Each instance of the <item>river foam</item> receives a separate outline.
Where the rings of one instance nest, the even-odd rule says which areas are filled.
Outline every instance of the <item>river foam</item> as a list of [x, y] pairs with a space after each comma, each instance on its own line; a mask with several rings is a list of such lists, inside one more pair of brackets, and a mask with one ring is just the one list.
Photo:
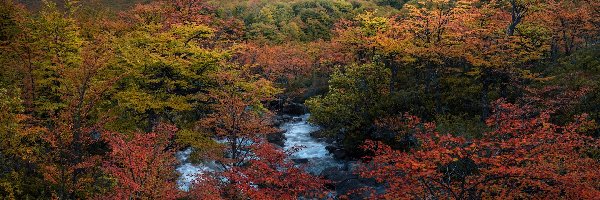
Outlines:
[[[283, 124], [279, 127], [285, 131], [284, 134], [286, 138], [284, 145], [284, 150], [291, 150], [298, 147], [301, 149], [291, 155], [291, 159], [306, 159], [307, 161], [305, 170], [317, 176], [323, 169], [334, 166], [341, 166], [341, 164], [334, 159], [326, 149], [326, 143], [318, 140], [310, 136], [310, 132], [319, 131], [319, 127], [308, 122], [309, 114], [295, 117], [295, 120]], [[186, 191], [188, 190], [192, 182], [203, 172], [216, 170], [209, 166], [211, 165], [201, 164], [193, 164], [188, 160], [192, 149], [189, 148], [177, 153], [177, 158], [181, 163], [176, 169], [181, 175], [178, 180], [177, 183], [180, 189]]]

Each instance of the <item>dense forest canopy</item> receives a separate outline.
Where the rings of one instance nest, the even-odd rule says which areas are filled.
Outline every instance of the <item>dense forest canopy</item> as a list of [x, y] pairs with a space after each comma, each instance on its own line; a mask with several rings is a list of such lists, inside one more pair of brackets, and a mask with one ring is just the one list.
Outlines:
[[[65, 0], [0, 0], [0, 197], [8, 199], [543, 199], [598, 199], [600, 195], [600, 23], [600, 0], [251, 0], [97, 0], [87, 1]], [[307, 169], [306, 162], [290, 156], [304, 147], [283, 148], [284, 134], [280, 125], [309, 112], [309, 122], [321, 128], [310, 135], [328, 144], [328, 149], [344, 169], [332, 168], [316, 174]], [[176, 155], [188, 149], [193, 164], [210, 163], [219, 169], [199, 173], [188, 189], [178, 186], [180, 160]]]

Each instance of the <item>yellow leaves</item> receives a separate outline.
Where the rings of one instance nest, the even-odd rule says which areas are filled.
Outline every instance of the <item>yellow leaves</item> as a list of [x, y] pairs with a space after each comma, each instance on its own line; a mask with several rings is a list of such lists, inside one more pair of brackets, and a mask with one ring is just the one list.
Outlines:
[[383, 17], [376, 17], [373, 12], [366, 12], [362, 14], [359, 14], [356, 18], [356, 20], [360, 22], [362, 26], [362, 31], [368, 36], [372, 36], [381, 31], [383, 31], [387, 28], [388, 20], [387, 18]]
[[142, 112], [150, 108], [157, 108], [160, 106], [155, 105], [151, 96], [147, 94], [137, 90], [133, 90], [131, 91], [126, 91], [120, 92], [115, 95], [115, 98], [119, 103], [125, 107], [132, 108], [138, 112]]
[[0, 154], [12, 156], [25, 160], [31, 161], [35, 161], [35, 155], [37, 152], [37, 146], [35, 146], [41, 134], [46, 129], [33, 125], [27, 125], [27, 121], [31, 119], [30, 116], [20, 113], [23, 112], [22, 101], [18, 96], [20, 92], [19, 90], [13, 91], [9, 91], [3, 88], [0, 88], [0, 110], [3, 110], [0, 113]]
[[186, 97], [169, 94], [164, 94], [157, 97], [150, 94], [137, 89], [132, 90], [119, 92], [120, 93], [115, 94], [115, 98], [122, 106], [133, 109], [138, 112], [142, 113], [150, 109], [159, 109], [167, 107], [172, 108], [179, 111], [188, 110], [192, 110], [192, 105], [188, 101]]
[[535, 80], [541, 80], [537, 78], [540, 76], [538, 75], [540, 74], [533, 73], [529, 70], [519, 70], [521, 77], [526, 79]]
[[214, 159], [222, 157], [223, 152], [222, 150], [223, 146], [219, 143], [212, 139], [211, 135], [207, 132], [198, 131], [187, 129], [180, 129], [176, 134], [176, 143], [183, 146], [187, 146], [192, 147], [193, 154], [190, 154], [193, 161], [199, 161], [203, 159]]
[[189, 102], [188, 104], [188, 99], [185, 97], [181, 96], [171, 95], [164, 103], [163, 101], [163, 106], [172, 108], [178, 111], [192, 110], [192, 106]]
[[189, 41], [194, 40], [201, 39], [205, 39], [209, 38], [213, 35], [214, 31], [213, 29], [209, 27], [204, 25], [192, 24], [177, 24], [172, 26], [171, 32], [175, 38], [183, 40], [186, 45]]
[[282, 89], [276, 88], [271, 81], [261, 78], [260, 79], [256, 81], [251, 84], [253, 92], [254, 90], [256, 95], [259, 99], [267, 99], [272, 97], [282, 92]]
[[212, 76], [218, 84], [218, 88], [213, 91], [216, 93], [226, 93], [229, 95], [238, 96], [242, 96], [249, 102], [261, 104], [260, 102], [271, 99], [277, 94], [281, 93], [282, 90], [276, 87], [271, 81], [253, 74], [252, 75], [250, 66], [229, 65], [225, 68], [220, 69], [214, 74]]
[[409, 168], [412, 170], [426, 170], [426, 165], [421, 163], [410, 160], [409, 161]]

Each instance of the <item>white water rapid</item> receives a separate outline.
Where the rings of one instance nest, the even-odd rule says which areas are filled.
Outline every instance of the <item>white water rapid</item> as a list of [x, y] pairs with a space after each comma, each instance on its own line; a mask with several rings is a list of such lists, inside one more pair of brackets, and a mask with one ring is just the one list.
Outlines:
[[188, 160], [192, 150], [193, 149], [189, 148], [182, 151], [177, 152], [176, 157], [181, 163], [176, 169], [181, 175], [177, 181], [178, 188], [182, 190], [188, 191], [191, 184], [197, 177], [197, 175], [203, 174], [201, 172], [212, 170], [206, 166], [201, 164], [195, 165]]
[[[311, 173], [317, 175], [325, 168], [335, 166], [340, 166], [342, 165], [333, 158], [326, 149], [326, 143], [311, 137], [310, 133], [319, 130], [319, 127], [306, 122], [310, 114], [306, 114], [301, 116], [295, 117], [295, 120], [282, 124], [280, 128], [285, 131], [286, 140], [284, 144], [284, 150], [290, 150], [295, 147], [301, 147], [301, 149], [290, 157], [293, 159], [306, 159], [306, 170]], [[186, 191], [198, 175], [206, 171], [210, 171], [215, 170], [216, 167], [208, 164], [202, 164], [196, 165], [189, 162], [188, 158], [192, 150], [190, 148], [177, 153], [177, 158], [181, 163], [176, 169], [181, 175], [177, 183], [180, 189]]]
[[318, 140], [310, 136], [310, 132], [319, 131], [319, 127], [309, 123], [307, 120], [310, 115], [306, 114], [295, 118], [301, 118], [283, 124], [280, 128], [284, 130], [286, 139], [284, 146], [284, 150], [290, 150], [294, 147], [302, 147], [299, 151], [295, 153], [290, 157], [293, 159], [307, 159], [308, 162], [306, 168], [307, 171], [318, 176], [323, 169], [334, 166], [341, 166], [342, 164], [336, 161], [330, 154], [326, 148], [326, 143]]

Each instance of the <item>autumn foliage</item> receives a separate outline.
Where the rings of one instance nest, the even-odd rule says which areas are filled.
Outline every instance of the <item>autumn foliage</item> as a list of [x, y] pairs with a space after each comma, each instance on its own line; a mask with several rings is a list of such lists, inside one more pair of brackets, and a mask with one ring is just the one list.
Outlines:
[[216, 101], [213, 112], [198, 122], [201, 131], [210, 133], [215, 138], [222, 141], [224, 154], [222, 157], [209, 156], [204, 159], [214, 159], [224, 168], [220, 171], [214, 172], [208, 172], [199, 176], [190, 193], [194, 198], [231, 199], [245, 198], [256, 199], [295, 199], [300, 196], [307, 197], [314, 197], [323, 195], [324, 181], [310, 174], [290, 160], [286, 152], [265, 140], [265, 136], [277, 131], [271, 124], [272, 113], [264, 108], [262, 102], [272, 97], [277, 91], [266, 79], [247, 76], [247, 69], [243, 67], [236, 67], [232, 70], [217, 73], [215, 78], [219, 84], [219, 88], [209, 92], [209, 97]]
[[107, 160], [102, 167], [104, 171], [116, 180], [116, 184], [111, 192], [102, 198], [121, 199], [176, 199], [181, 195], [175, 181], [177, 177], [174, 168], [174, 163], [178, 163], [175, 157], [175, 148], [169, 141], [177, 130], [173, 125], [163, 124], [159, 124], [151, 133], [133, 133], [131, 139], [118, 133], [105, 133], [105, 139], [111, 149]]
[[[0, 199], [323, 199], [327, 198], [420, 199], [598, 199], [600, 195], [600, 59], [600, 0], [274, 0], [102, 0], [88, 1], [66, 0], [0, 0]], [[320, 175], [305, 168], [322, 158], [298, 158], [285, 141], [286, 132], [276, 127], [305, 119], [320, 129], [308, 135], [328, 147], [318, 153], [328, 164]], [[190, 166], [202, 168], [190, 187], [181, 184], [181, 169]], [[350, 188], [364, 187], [350, 196]]]
[[195, 198], [209, 197], [217, 199], [236, 199], [240, 198], [261, 199], [297, 199], [298, 197], [311, 198], [325, 197], [325, 192], [324, 184], [328, 182], [306, 172], [302, 167], [295, 166], [295, 163], [287, 158], [289, 152], [285, 152], [271, 144], [265, 142], [254, 145], [250, 148], [253, 153], [252, 157], [242, 166], [235, 166], [221, 173], [213, 173], [200, 176], [191, 193]]
[[600, 193], [600, 175], [595, 171], [600, 167], [596, 159], [588, 157], [587, 151], [598, 147], [600, 140], [584, 135], [581, 131], [595, 124], [584, 115], [576, 116], [575, 122], [562, 126], [557, 125], [550, 122], [551, 111], [533, 112], [530, 107], [513, 104], [500, 100], [494, 103], [494, 114], [486, 122], [492, 131], [484, 133], [481, 137], [468, 139], [446, 133], [440, 133], [435, 130], [435, 124], [421, 122], [418, 118], [408, 115], [396, 120], [395, 126], [402, 127], [399, 132], [404, 135], [411, 135], [419, 140], [418, 145], [404, 151], [391, 149], [387, 144], [371, 141], [366, 143], [365, 148], [373, 152], [373, 156], [366, 158], [370, 161], [361, 169], [361, 176], [373, 178], [388, 185], [386, 193], [376, 198], [393, 199], [424, 199], [448, 197], [452, 199], [492, 198], [511, 199], [515, 198], [586, 199], [595, 199]]

